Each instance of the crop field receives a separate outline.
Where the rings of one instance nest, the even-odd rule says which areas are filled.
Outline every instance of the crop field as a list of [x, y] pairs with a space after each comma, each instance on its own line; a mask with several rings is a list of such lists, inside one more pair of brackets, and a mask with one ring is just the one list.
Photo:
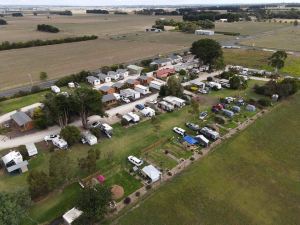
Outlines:
[[[109, 65], [117, 63], [125, 63], [189, 48], [193, 41], [206, 37], [176, 32], [165, 32], [158, 34], [144, 32], [145, 28], [152, 26], [159, 17], [151, 16], [125, 15], [76, 15], [69, 17], [52, 15], [49, 20], [45, 15], [33, 16], [27, 15], [21, 18], [17, 18], [5, 17], [9, 25], [1, 27], [0, 36], [0, 42], [5, 41], [26, 41], [34, 39], [51, 39], [87, 35], [98, 35], [100, 39], [76, 43], [72, 43], [12, 50], [0, 52], [0, 90], [6, 89], [18, 86], [29, 84], [30, 80], [28, 74], [32, 76], [34, 83], [39, 83], [39, 73], [43, 71], [48, 73], [49, 79], [54, 79], [84, 70], [93, 70], [105, 65]], [[284, 27], [289, 25], [274, 23], [234, 23], [232, 24], [218, 23], [216, 30], [240, 32], [246, 34], [247, 32], [256, 33], [262, 32]], [[59, 28], [61, 32], [55, 34], [36, 31], [36, 25], [43, 23], [53, 25]], [[233, 37], [221, 35], [215, 35], [213, 38], [221, 42], [226, 41], [230, 41]], [[175, 19], [180, 21], [182, 17], [166, 17]]]
[[244, 40], [240, 42], [240, 44], [245, 45], [258, 47], [269, 48], [279, 49], [291, 51], [300, 51], [300, 42], [299, 38], [300, 34], [300, 26], [294, 27], [295, 26], [291, 26], [283, 29], [279, 29], [271, 31], [264, 35], [261, 35], [257, 37], [249, 38], [248, 40]]
[[152, 224], [172, 224], [176, 225], [187, 224], [247, 224], [276, 225], [298, 224], [300, 220], [299, 208], [300, 204], [300, 184], [299, 180], [300, 172], [300, 154], [299, 150], [300, 146], [300, 114], [298, 113], [300, 105], [300, 94], [297, 95], [277, 106], [273, 111], [261, 118], [244, 131], [231, 139], [226, 141], [207, 157], [201, 161], [196, 163], [181, 174], [146, 198], [134, 209], [127, 212], [112, 224], [127, 225], [139, 224], [143, 217], [143, 225]]
[[[272, 71], [272, 69], [268, 64], [268, 59], [271, 55], [272, 53], [264, 51], [255, 50], [233, 49], [225, 49], [224, 52], [225, 63], [227, 64], [236, 65], [240, 65], [251, 68], [265, 69], [271, 71]], [[299, 77], [300, 75], [300, 56], [288, 55], [288, 57], [285, 62], [285, 67], [280, 70], [281, 73], [292, 76]]]

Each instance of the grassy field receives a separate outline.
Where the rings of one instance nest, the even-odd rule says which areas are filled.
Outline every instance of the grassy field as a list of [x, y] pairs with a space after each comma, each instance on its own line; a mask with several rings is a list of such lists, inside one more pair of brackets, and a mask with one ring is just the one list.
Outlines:
[[[42, 70], [48, 73], [49, 79], [54, 79], [84, 70], [93, 70], [105, 65], [110, 65], [116, 63], [125, 63], [149, 57], [153, 57], [158, 55], [189, 48], [193, 41], [206, 37], [200, 37], [193, 34], [186, 34], [179, 32], [165, 32], [158, 34], [144, 32], [145, 28], [152, 26], [159, 17], [151, 16], [125, 15], [75, 15], [71, 17], [58, 16], [54, 15], [49, 19], [42, 15], [38, 16], [31, 16], [27, 15], [21, 18], [13, 18], [7, 17], [8, 25], [1, 28], [1, 32], [0, 41], [23, 41], [40, 38], [41, 39], [50, 39], [64, 37], [87, 35], [94, 34], [100, 36], [97, 40], [75, 43], [12, 50], [0, 52], [0, 90], [2, 90], [22, 85], [29, 84], [28, 74], [30, 73], [35, 83], [39, 82], [39, 74]], [[256, 34], [282, 28], [289, 25], [275, 23], [217, 23], [216, 30], [241, 32], [243, 34]], [[62, 30], [56, 34], [40, 32], [36, 31], [36, 24], [44, 23], [53, 25]], [[221, 35], [215, 35], [213, 38], [219, 41], [229, 41], [234, 37]], [[176, 19], [181, 21], [181, 17], [167, 17]]]
[[[236, 65], [240, 65], [245, 66], [251, 68], [257, 68], [269, 70], [271, 71], [272, 69], [268, 64], [268, 59], [271, 55], [273, 53], [263, 51], [253, 50], [234, 49], [234, 50], [225, 49], [224, 52], [225, 63], [227, 64]], [[298, 56], [288, 55], [288, 59], [287, 57], [285, 64], [285, 67], [280, 70], [281, 73], [292, 76], [299, 77], [300, 75], [300, 57]]]
[[260, 119], [240, 134], [225, 142], [210, 155], [202, 161], [195, 164], [173, 180], [162, 187], [132, 211], [127, 213], [113, 224], [128, 225], [141, 224], [141, 218], [144, 225], [151, 224], [159, 225], [164, 224], [180, 225], [185, 224], [251, 224], [270, 225], [275, 224], [279, 225], [298, 224], [300, 220], [299, 208], [300, 204], [300, 184], [299, 180], [300, 172], [300, 155], [299, 151], [300, 145], [300, 116], [299, 112], [300, 102], [300, 93], [288, 101], [284, 102], [271, 113]]
[[254, 37], [247, 40], [241, 41], [240, 44], [251, 46], [267, 48], [271, 48], [278, 49], [294, 51], [300, 51], [300, 43], [299, 39], [300, 31], [300, 26], [296, 27], [292, 26], [289, 27], [284, 29], [275, 30], [271, 31], [264, 35], [259, 35], [258, 37]]

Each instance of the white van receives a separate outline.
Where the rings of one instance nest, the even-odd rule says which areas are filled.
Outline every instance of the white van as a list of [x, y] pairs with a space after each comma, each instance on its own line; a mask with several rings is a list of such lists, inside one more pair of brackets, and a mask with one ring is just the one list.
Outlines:
[[60, 93], [60, 88], [59, 87], [54, 85], [55, 86], [51, 86], [51, 91], [57, 94], [58, 93]]
[[141, 160], [134, 156], [128, 156], [128, 158], [129, 162], [130, 162], [136, 166], [141, 166], [143, 164], [143, 160]]
[[68, 148], [68, 144], [67, 143], [64, 139], [58, 137], [53, 139], [52, 140], [53, 145], [59, 148], [60, 149], [66, 149]]
[[173, 130], [174, 132], [184, 137], [186, 133], [187, 132], [183, 129], [178, 127], [174, 127]]

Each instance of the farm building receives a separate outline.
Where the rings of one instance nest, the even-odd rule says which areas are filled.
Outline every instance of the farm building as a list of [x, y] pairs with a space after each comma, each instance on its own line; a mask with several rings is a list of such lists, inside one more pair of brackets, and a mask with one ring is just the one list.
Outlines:
[[38, 154], [38, 151], [34, 143], [29, 143], [31, 144], [26, 144], [25, 146], [27, 150], [28, 156], [33, 156]]
[[142, 71], [144, 68], [139, 66], [133, 65], [128, 65], [127, 68], [129, 72], [129, 74], [135, 74], [140, 75]]
[[165, 78], [175, 73], [175, 69], [172, 65], [172, 67], [166, 67], [158, 69], [155, 73], [155, 76], [158, 78]]
[[212, 30], [195, 30], [195, 34], [198, 35], [206, 35], [210, 36], [214, 35], [214, 31]]
[[165, 86], [165, 82], [160, 81], [156, 80], [154, 80], [150, 82], [149, 87], [157, 90], [161, 90], [160, 89], [164, 84]]
[[150, 93], [149, 89], [150, 88], [142, 85], [136, 85], [134, 90], [144, 95], [149, 94]]
[[89, 76], [85, 79], [87, 79], [87, 82], [94, 86], [97, 86], [101, 84], [100, 79], [96, 78], [98, 77], [91, 76]]
[[159, 180], [160, 180], [161, 175], [162, 173], [152, 165], [147, 165], [149, 166], [145, 166], [141, 171], [143, 175], [149, 179], [150, 179], [151, 183], [153, 183]]
[[71, 209], [64, 214], [63, 217], [64, 222], [68, 225], [71, 225], [75, 220], [81, 216], [83, 212], [79, 210], [74, 207], [74, 208]]
[[111, 82], [111, 77], [103, 73], [99, 73], [98, 76], [101, 82], [106, 83]]
[[10, 116], [13, 122], [13, 126], [17, 128], [18, 130], [22, 132], [30, 130], [34, 127], [32, 119], [24, 112], [20, 111]]
[[124, 89], [120, 91], [120, 96], [123, 97], [130, 98], [136, 100], [134, 99], [139, 99], [140, 97], [140, 92], [138, 92], [132, 89], [128, 88], [129, 89]]
[[28, 171], [27, 165], [28, 167], [28, 163], [27, 161], [23, 161], [23, 158], [20, 152], [14, 151], [12, 151], [10, 152], [1, 158], [2, 162], [8, 173], [23, 173], [27, 171]]
[[164, 97], [163, 100], [168, 103], [176, 107], [182, 107], [184, 106], [186, 101], [177, 97], [173, 96], [166, 96], [168, 97]]

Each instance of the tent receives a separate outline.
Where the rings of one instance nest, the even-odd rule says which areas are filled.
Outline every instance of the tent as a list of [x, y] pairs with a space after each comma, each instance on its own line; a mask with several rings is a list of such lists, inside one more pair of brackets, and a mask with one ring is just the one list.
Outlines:
[[151, 179], [151, 182], [155, 182], [159, 180], [161, 175], [161, 172], [152, 165], [148, 165], [143, 168], [141, 172], [146, 176]]
[[186, 136], [182, 139], [189, 144], [194, 145], [198, 144], [199, 142], [194, 138], [190, 136]]

